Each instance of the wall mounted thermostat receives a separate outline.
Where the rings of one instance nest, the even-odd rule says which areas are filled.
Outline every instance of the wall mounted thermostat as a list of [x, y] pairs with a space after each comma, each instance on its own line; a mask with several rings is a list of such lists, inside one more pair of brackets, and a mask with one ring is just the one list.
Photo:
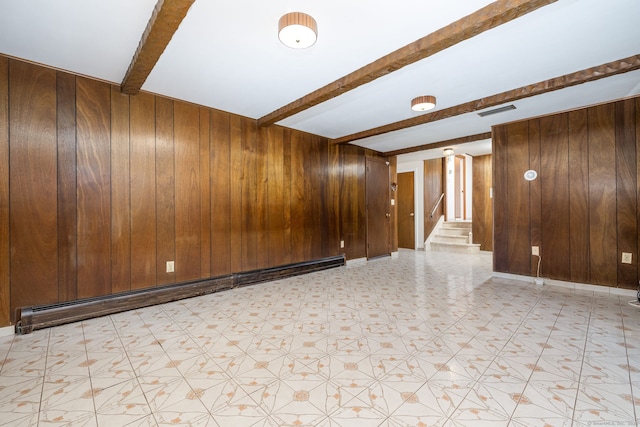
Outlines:
[[524, 178], [528, 181], [532, 181], [536, 179], [537, 177], [537, 172], [534, 170], [527, 170], [524, 174]]

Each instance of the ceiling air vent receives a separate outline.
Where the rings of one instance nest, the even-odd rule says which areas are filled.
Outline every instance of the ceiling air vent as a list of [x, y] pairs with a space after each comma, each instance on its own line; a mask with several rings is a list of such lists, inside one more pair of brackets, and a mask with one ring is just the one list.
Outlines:
[[479, 113], [476, 113], [481, 117], [483, 117], [508, 111], [516, 109], [516, 108], [513, 104], [501, 107], [491, 110], [484, 111]]

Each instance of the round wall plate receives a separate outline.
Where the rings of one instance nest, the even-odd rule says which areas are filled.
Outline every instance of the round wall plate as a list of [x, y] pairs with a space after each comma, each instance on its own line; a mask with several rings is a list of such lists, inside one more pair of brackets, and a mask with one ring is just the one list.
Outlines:
[[524, 174], [524, 178], [528, 181], [532, 181], [536, 179], [537, 177], [537, 172], [534, 170], [527, 170]]

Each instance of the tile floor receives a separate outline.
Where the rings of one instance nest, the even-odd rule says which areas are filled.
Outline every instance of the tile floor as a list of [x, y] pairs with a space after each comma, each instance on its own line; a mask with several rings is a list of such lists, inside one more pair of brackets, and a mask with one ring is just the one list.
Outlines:
[[144, 426], [171, 425], [220, 426], [389, 426], [636, 426], [640, 409], [640, 309], [628, 305], [629, 296], [615, 296], [492, 278], [490, 254], [460, 255], [400, 250], [399, 256], [201, 297], [34, 332], [30, 335], [0, 338], [0, 425]]

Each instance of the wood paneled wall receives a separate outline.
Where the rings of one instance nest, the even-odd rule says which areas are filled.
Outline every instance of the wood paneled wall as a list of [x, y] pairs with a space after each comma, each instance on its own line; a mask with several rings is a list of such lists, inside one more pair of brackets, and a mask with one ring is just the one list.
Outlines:
[[[640, 199], [640, 101], [640, 97], [495, 127], [493, 131], [494, 201], [494, 270], [502, 272], [527, 275], [536, 275], [537, 257], [531, 256], [531, 245], [540, 246], [542, 276], [560, 280], [632, 289], [638, 286], [638, 256], [640, 245], [638, 225], [640, 221], [638, 206]], [[538, 178], [530, 183], [523, 179], [523, 173], [528, 169], [538, 170]], [[632, 264], [621, 264], [622, 251], [632, 253]]]
[[491, 197], [492, 177], [492, 155], [473, 156], [472, 170], [473, 178], [472, 207], [473, 219], [472, 224], [473, 242], [481, 245], [480, 249], [484, 251], [493, 251], [493, 201]]
[[[11, 324], [16, 307], [61, 302], [293, 263], [346, 253], [348, 259], [366, 257], [364, 158], [377, 155], [360, 147], [329, 145], [328, 139], [276, 126], [258, 128], [255, 120], [150, 94], [122, 95], [116, 86], [0, 56], [0, 327]], [[166, 261], [175, 261], [175, 272], [166, 273]]]
[[424, 160], [424, 190], [423, 194], [424, 200], [424, 234], [422, 237], [422, 243], [431, 234], [441, 216], [446, 214], [446, 197], [442, 199], [438, 207], [435, 211], [432, 218], [430, 215], [431, 211], [442, 194], [445, 188], [446, 170], [444, 163], [446, 159], [440, 158]]

